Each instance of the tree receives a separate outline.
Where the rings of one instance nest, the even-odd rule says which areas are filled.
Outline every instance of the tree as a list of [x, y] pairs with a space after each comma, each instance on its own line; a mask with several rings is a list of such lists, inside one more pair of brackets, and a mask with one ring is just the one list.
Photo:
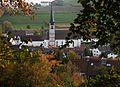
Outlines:
[[52, 68], [51, 63], [50, 65], [49, 61], [42, 61], [41, 56], [40, 57], [41, 53], [42, 52], [36, 51], [32, 51], [32, 52], [25, 50], [22, 49], [22, 50], [17, 51], [10, 49], [8, 45], [7, 44], [7, 38], [4, 38], [0, 37], [0, 87], [48, 87], [47, 81], [48, 83], [48, 77], [50, 76], [50, 72]]
[[79, 59], [79, 55], [76, 54], [78, 53], [73, 52], [75, 51], [70, 50], [67, 55], [68, 59], [73, 60], [71, 59], [75, 60], [73, 59]]
[[2, 24], [2, 31], [6, 33], [12, 32], [11, 31], [13, 28], [12, 23], [8, 21], [4, 21]]
[[31, 29], [31, 26], [29, 25], [26, 26], [27, 29]]
[[22, 9], [20, 10], [25, 14], [23, 15], [28, 16], [30, 14], [31, 10], [32, 10], [31, 5], [26, 2], [24, 1], [26, 0], [0, 0], [0, 7], [2, 7], [2, 9], [6, 8], [10, 10], [10, 9], [15, 11], [12, 12], [12, 14], [13, 14], [17, 13], [18, 9]]
[[56, 87], [56, 85], [62, 85], [59, 87], [77, 87], [79, 83], [80, 84], [81, 84], [83, 79], [81, 75], [80, 77], [80, 74], [75, 71], [77, 71], [77, 67], [73, 65], [71, 61], [70, 61], [66, 64], [62, 64], [55, 67], [52, 74], [52, 87]]
[[82, 4], [83, 8], [79, 13], [75, 19], [73, 23], [71, 23], [70, 31], [73, 32], [68, 36], [72, 37], [73, 35], [77, 35], [79, 37], [83, 37], [83, 39], [87, 40], [91, 38], [93, 35], [97, 37], [96, 38], [100, 39], [99, 40], [96, 45], [97, 46], [106, 44], [110, 43], [110, 45], [116, 52], [120, 53], [120, 1], [118, 0], [77, 0], [79, 1], [77, 2]]
[[4, 13], [2, 9], [0, 9], [0, 18]]
[[117, 74], [114, 70], [115, 69], [111, 69], [109, 72], [104, 74], [99, 75], [95, 76], [97, 77], [91, 78], [87, 80], [81, 85], [79, 86], [82, 87], [119, 87], [120, 85], [120, 75]]

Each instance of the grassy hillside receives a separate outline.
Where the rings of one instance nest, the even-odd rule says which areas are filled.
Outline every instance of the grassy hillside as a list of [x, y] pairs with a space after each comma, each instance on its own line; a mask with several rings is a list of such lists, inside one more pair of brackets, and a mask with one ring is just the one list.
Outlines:
[[[6, 15], [1, 17], [0, 19], [0, 23], [3, 23], [1, 22], [8, 20], [6, 21], [10, 21], [13, 25], [13, 27], [16, 29], [25, 29], [27, 25], [30, 25], [31, 29], [35, 29], [38, 28], [36, 29], [43, 27], [45, 28], [48, 27], [49, 19], [49, 13], [39, 13], [41, 12], [37, 13], [34, 21], [32, 21], [30, 16], [28, 17], [21, 15], [16, 15], [12, 16]], [[76, 13], [71, 13], [73, 12], [69, 13], [64, 13], [66, 12], [62, 13], [55, 13], [55, 22], [59, 24], [61, 23], [65, 24], [63, 23], [71, 23], [74, 19], [76, 15]]]
[[64, 0], [64, 4], [77, 4], [77, 1], [79, 0]]
[[[14, 25], [12, 26], [16, 29], [26, 29], [27, 26], [30, 25], [31, 29], [37, 29], [42, 27], [46, 28], [48, 27], [49, 19], [50, 19], [49, 17], [50, 7], [48, 6], [44, 7], [38, 7], [37, 14], [36, 12], [35, 20], [33, 21], [31, 20], [31, 16], [27, 17], [22, 15], [23, 14], [19, 15], [12, 15], [14, 16], [5, 15], [0, 18], [0, 24], [3, 24], [1, 23], [5, 21], [9, 21]], [[55, 21], [56, 23], [61, 25], [62, 24], [68, 24], [72, 22], [73, 22], [73, 21], [76, 17], [77, 12], [80, 12], [78, 11], [82, 8], [81, 7], [72, 5], [67, 5], [63, 6], [54, 6], [53, 11], [54, 9], [55, 15]], [[70, 3], [68, 4], [73, 3], [71, 4], [77, 3], [77, 0], [65, 0], [65, 3]]]

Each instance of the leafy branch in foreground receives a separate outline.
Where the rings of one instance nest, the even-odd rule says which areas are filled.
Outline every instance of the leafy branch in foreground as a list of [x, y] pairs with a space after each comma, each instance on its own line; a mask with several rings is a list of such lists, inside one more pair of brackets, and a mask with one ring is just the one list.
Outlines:
[[112, 48], [117, 52], [120, 53], [120, 1], [118, 0], [78, 0], [78, 3], [81, 3], [83, 7], [82, 11], [81, 9], [78, 15], [77, 13], [77, 19], [76, 17], [73, 23], [71, 23], [70, 32], [71, 30], [71, 32], [68, 37], [72, 38], [70, 37], [76, 35], [78, 36], [76, 37], [83, 37], [83, 39], [87, 40], [91, 38], [93, 36], [97, 36], [95, 37], [99, 39], [99, 41], [98, 41], [96, 46], [107, 44], [109, 43]]
[[80, 87], [119, 87], [120, 85], [120, 75], [116, 73], [116, 72], [113, 67], [112, 68], [109, 72], [104, 74], [99, 75], [95, 76], [97, 77], [91, 78], [87, 80], [82, 84], [81, 83]]
[[33, 13], [33, 9], [31, 5], [29, 4], [24, 0], [0, 0], [0, 6], [3, 10], [4, 12], [5, 10], [10, 12], [10, 16], [11, 15], [18, 13], [20, 10], [25, 14], [23, 15], [28, 16]]

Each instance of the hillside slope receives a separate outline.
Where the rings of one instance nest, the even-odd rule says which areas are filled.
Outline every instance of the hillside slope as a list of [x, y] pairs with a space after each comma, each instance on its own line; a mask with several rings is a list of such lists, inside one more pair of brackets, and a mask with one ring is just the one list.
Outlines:
[[77, 4], [77, 1], [79, 0], [64, 0], [64, 4]]

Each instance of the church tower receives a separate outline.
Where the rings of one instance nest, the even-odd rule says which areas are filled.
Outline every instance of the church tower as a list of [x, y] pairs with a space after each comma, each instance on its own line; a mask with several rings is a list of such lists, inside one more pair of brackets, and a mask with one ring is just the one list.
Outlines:
[[49, 46], [55, 47], [55, 24], [53, 11], [52, 4], [51, 2], [50, 16], [49, 29]]

